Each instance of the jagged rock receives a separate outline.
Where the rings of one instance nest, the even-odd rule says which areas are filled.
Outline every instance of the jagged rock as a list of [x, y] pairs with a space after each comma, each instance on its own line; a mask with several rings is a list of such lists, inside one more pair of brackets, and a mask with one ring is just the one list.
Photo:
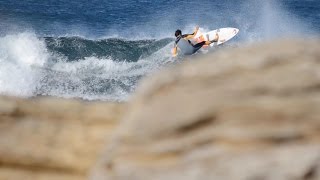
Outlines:
[[159, 180], [173, 180], [182, 179], [187, 180], [210, 179], [265, 180], [320, 180], [320, 41], [313, 41], [285, 40], [226, 51], [222, 51], [163, 71], [144, 80], [129, 103], [128, 112], [116, 132], [104, 155], [91, 174], [91, 179], [98, 180], [107, 179], [128, 180], [142, 180], [146, 179]]
[[123, 105], [114, 103], [84, 102], [73, 100], [65, 100], [50, 98], [21, 99], [5, 97], [0, 97], [0, 179], [16, 180], [20, 179], [31, 180], [48, 180], [61, 179], [65, 180], [80, 179], [86, 179], [87, 173], [95, 162], [98, 154], [100, 153], [107, 142], [123, 112]]

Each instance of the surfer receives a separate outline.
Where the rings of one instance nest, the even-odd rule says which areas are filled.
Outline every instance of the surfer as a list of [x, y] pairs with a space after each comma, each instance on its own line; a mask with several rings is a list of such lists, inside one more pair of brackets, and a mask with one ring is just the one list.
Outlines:
[[183, 34], [182, 36], [182, 31], [178, 29], [177, 31], [176, 29], [175, 36], [176, 38], [174, 47], [172, 52], [174, 57], [175, 55], [176, 57], [177, 53], [178, 47], [184, 55], [191, 55], [198, 51], [201, 47], [205, 45], [209, 45], [214, 42], [217, 42], [219, 38], [219, 36], [217, 32], [214, 40], [210, 41], [203, 41], [196, 44], [191, 44], [193, 43], [189, 40], [193, 38], [194, 38], [197, 33], [199, 29], [199, 27], [197, 26], [192, 34]]

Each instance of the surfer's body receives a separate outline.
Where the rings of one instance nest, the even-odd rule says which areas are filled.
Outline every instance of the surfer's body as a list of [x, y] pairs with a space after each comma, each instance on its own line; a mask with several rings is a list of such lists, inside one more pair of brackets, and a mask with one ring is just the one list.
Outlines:
[[196, 27], [195, 31], [191, 34], [182, 34], [181, 30], [177, 30], [175, 33], [176, 39], [175, 44], [173, 50], [173, 54], [175, 57], [178, 53], [178, 48], [179, 48], [182, 54], [185, 55], [191, 55], [198, 51], [203, 45], [209, 45], [213, 42], [216, 42], [219, 38], [218, 33], [216, 37], [213, 41], [203, 41], [196, 44], [195, 45], [191, 43], [190, 39], [195, 38], [193, 37], [197, 34], [199, 27]]

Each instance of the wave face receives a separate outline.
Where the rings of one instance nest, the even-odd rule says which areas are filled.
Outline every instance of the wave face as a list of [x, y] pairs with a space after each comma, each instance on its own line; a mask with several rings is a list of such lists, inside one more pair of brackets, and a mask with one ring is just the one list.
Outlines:
[[148, 40], [124, 40], [120, 39], [90, 40], [77, 37], [65, 37], [55, 38], [51, 37], [39, 38], [34, 33], [22, 33], [15, 35], [10, 35], [0, 38], [0, 93], [3, 94], [27, 97], [41, 95], [45, 95], [69, 98], [81, 98], [89, 100], [100, 100], [121, 101], [127, 99], [128, 95], [134, 90], [139, 79], [149, 73], [154, 71], [172, 59], [170, 52], [170, 43], [172, 43], [172, 39]]
[[157, 40], [128, 40], [113, 38], [101, 40], [91, 40], [85, 39], [78, 37], [59, 37], [61, 38], [48, 37], [44, 38], [44, 39], [49, 51], [63, 56], [69, 60], [67, 61], [74, 61], [88, 57], [104, 58], [107, 57], [113, 60], [118, 61], [124, 61], [135, 62], [141, 59], [145, 58], [149, 56], [174, 40], [175, 39], [169, 38]]
[[[299, 37], [303, 38], [316, 36], [320, 35], [320, 2], [316, 0], [301, 1], [295, 0], [270, 0], [266, 1], [246, 0], [223, 1], [213, 0], [205, 0], [198, 2], [192, 0], [140, 1], [123, 0], [119, 1], [84, 1], [50, 0], [40, 3], [35, 0], [22, 1], [18, 0], [0, 1], [0, 95], [9, 95], [25, 97], [44, 95], [68, 98], [79, 98], [89, 100], [124, 101], [132, 94], [141, 78], [147, 76], [173, 61], [178, 61], [171, 57], [171, 49], [173, 45], [173, 34], [176, 29], [180, 29], [185, 33], [191, 33], [196, 25], [202, 27], [203, 31], [226, 27], [235, 27], [240, 29], [240, 33], [221, 48], [241, 46], [246, 43], [276, 39], [284, 37]], [[214, 51], [214, 47], [209, 51]]]

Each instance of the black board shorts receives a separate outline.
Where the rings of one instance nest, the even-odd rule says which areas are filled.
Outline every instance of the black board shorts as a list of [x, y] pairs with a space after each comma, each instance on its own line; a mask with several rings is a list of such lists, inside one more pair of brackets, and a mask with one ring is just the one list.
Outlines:
[[197, 52], [198, 50], [202, 48], [203, 45], [205, 45], [206, 41], [203, 41], [201, 42], [194, 45], [193, 44], [194, 51], [193, 49], [193, 53]]

